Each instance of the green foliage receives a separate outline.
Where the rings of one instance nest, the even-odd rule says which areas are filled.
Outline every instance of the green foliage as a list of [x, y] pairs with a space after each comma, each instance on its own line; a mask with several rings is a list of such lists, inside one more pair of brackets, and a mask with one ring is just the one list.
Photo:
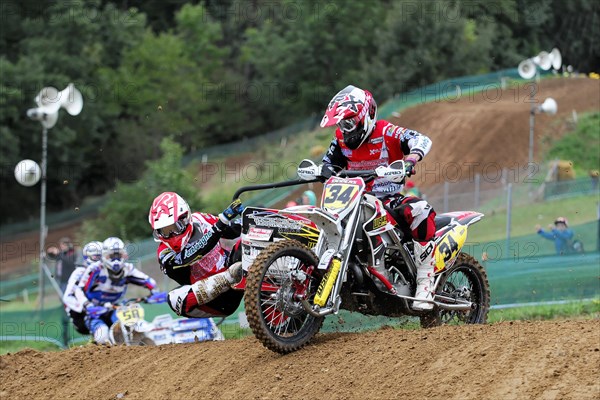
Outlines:
[[490, 310], [488, 317], [488, 322], [493, 323], [505, 321], [520, 320], [548, 320], [570, 318], [576, 317], [583, 318], [593, 318], [597, 319], [600, 315], [600, 299], [596, 299], [588, 302], [574, 302], [563, 304], [557, 304], [530, 306], [495, 310]]
[[201, 209], [202, 205], [198, 194], [194, 186], [194, 179], [191, 173], [181, 168], [181, 161], [183, 154], [183, 148], [170, 138], [164, 138], [161, 143], [160, 148], [163, 154], [160, 159], [146, 163], [147, 169], [139, 180], [133, 183], [126, 183], [118, 182], [114, 191], [109, 194], [109, 198], [106, 204], [100, 211], [100, 217], [94, 220], [85, 221], [83, 228], [84, 241], [94, 240], [111, 236], [118, 236], [126, 240], [146, 238], [151, 234], [151, 228], [148, 222], [148, 212], [154, 198], [163, 192], [170, 191], [178, 193], [185, 199], [193, 210]]
[[[557, 216], [565, 215], [573, 226], [597, 220], [597, 211], [598, 195], [588, 195], [563, 199], [559, 201], [548, 201], [541, 203], [529, 203], [513, 206], [511, 220], [511, 236], [516, 237], [530, 234], [535, 235], [535, 227], [538, 223], [543, 227], [553, 222]], [[469, 228], [469, 238], [481, 242], [500, 240], [506, 237], [506, 210], [488, 212], [482, 221]], [[569, 211], [568, 215], [564, 214]]]
[[15, 353], [19, 351], [28, 349], [38, 351], [57, 351], [61, 349], [54, 344], [49, 342], [43, 341], [0, 341], [0, 356], [9, 353]]
[[[40, 191], [33, 188], [23, 188], [15, 182], [12, 172], [15, 164], [22, 158], [30, 158], [41, 162], [41, 125], [24, 117], [26, 109], [36, 107], [33, 99], [44, 86], [53, 86], [62, 91], [70, 81], [83, 93], [84, 109], [80, 115], [73, 117], [61, 110], [57, 125], [48, 131], [48, 209], [72, 208], [82, 202], [85, 195], [101, 193], [114, 183], [110, 172], [116, 148], [113, 141], [114, 118], [103, 105], [115, 92], [115, 88], [107, 82], [98, 81], [97, 74], [100, 66], [109, 67], [120, 64], [121, 52], [136, 44], [138, 36], [142, 34], [146, 23], [144, 16], [133, 12], [122, 12], [110, 3], [103, 6], [100, 1], [39, 3], [35, 2], [8, 2], [3, 3], [3, 27], [0, 31], [0, 67], [2, 78], [0, 94], [0, 124], [2, 133], [0, 185], [13, 195], [1, 197], [0, 221], [20, 221], [25, 216], [11, 211], [16, 208], [38, 210], [39, 197], [32, 194]], [[4, 26], [11, 26], [5, 32]]]
[[28, 0], [4, 0], [2, 7], [2, 28], [0, 32], [0, 124], [1, 187], [12, 195], [0, 198], [0, 222], [18, 222], [25, 216], [11, 212], [16, 208], [38, 210], [39, 199], [32, 189], [18, 186], [11, 171], [21, 158], [40, 159], [41, 125], [24, 117], [26, 109], [36, 106], [32, 100], [42, 87], [52, 85], [62, 90], [71, 81], [83, 92], [85, 104], [82, 113], [74, 118], [62, 111], [57, 125], [49, 131], [48, 166], [48, 211], [75, 208], [89, 195], [99, 195], [114, 187], [117, 182], [132, 182], [141, 176], [146, 160], [160, 156], [157, 145], [165, 137], [172, 137], [186, 152], [263, 133], [321, 112], [333, 94], [350, 83], [371, 89], [380, 104], [393, 94], [442, 79], [516, 66], [520, 60], [556, 46], [563, 52], [565, 62], [586, 73], [600, 66], [600, 3], [594, 0], [444, 0], [417, 2], [413, 0], [381, 1], [335, 0], [326, 1], [264, 0], [183, 1], [175, 0], [166, 2], [91, 0], [80, 2], [43, 2]]
[[588, 113], [580, 116], [576, 129], [554, 142], [547, 156], [552, 159], [557, 159], [573, 160], [576, 168], [581, 168], [587, 170], [594, 170], [598, 171], [600, 168], [599, 162], [600, 148], [600, 113]]
[[468, 74], [473, 71], [484, 72], [492, 66], [489, 62], [493, 36], [493, 26], [468, 17], [460, 2], [448, 1], [437, 1], [416, 3], [410, 0], [395, 1], [378, 31], [377, 57], [373, 60], [375, 67], [368, 70], [374, 86], [378, 92], [386, 97], [437, 81]]
[[247, 40], [241, 50], [241, 59], [253, 66], [256, 72], [253, 82], [265, 93], [256, 106], [268, 122], [277, 125], [306, 116], [313, 112], [320, 112], [335, 93], [352, 82], [357, 85], [368, 84], [360, 70], [360, 63], [372, 56], [376, 40], [375, 29], [383, 15], [385, 8], [366, 2], [337, 0], [325, 3], [314, 1], [299, 3], [291, 1], [283, 1], [282, 9], [297, 7], [299, 16], [269, 20], [257, 28], [249, 28], [246, 32]]

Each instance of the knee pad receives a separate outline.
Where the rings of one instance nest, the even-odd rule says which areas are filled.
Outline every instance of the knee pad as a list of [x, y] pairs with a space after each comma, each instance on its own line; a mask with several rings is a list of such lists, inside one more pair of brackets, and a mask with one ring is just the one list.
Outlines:
[[168, 303], [170, 307], [177, 315], [181, 316], [185, 316], [187, 306], [188, 296], [191, 292], [193, 296], [193, 294], [191, 285], [184, 285], [176, 288], [169, 292], [167, 297]]
[[106, 324], [102, 324], [97, 326], [95, 330], [93, 332], [94, 341], [98, 344], [105, 344], [109, 343], [109, 329], [107, 325]]

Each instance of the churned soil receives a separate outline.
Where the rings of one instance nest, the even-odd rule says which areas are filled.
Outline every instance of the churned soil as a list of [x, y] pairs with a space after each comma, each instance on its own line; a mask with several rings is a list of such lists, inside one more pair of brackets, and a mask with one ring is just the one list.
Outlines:
[[425, 330], [382, 329], [363, 333], [336, 333], [319, 335], [305, 348], [287, 355], [279, 355], [266, 349], [252, 337], [237, 340], [151, 347], [106, 347], [89, 345], [58, 352], [41, 352], [26, 350], [0, 357], [1, 399], [175, 399], [192, 398], [215, 399], [461, 399], [600, 399], [600, 322], [596, 320], [543, 322], [506, 322], [494, 324], [436, 328]]

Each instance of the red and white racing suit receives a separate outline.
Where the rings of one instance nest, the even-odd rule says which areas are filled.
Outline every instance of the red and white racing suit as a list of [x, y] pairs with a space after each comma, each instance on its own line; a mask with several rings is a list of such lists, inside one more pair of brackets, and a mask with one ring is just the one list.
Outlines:
[[157, 249], [158, 259], [162, 272], [183, 286], [173, 289], [168, 296], [168, 303], [175, 313], [182, 316], [201, 318], [215, 316], [223, 316], [230, 315], [238, 308], [244, 293], [240, 291], [232, 291], [221, 287], [216, 289], [224, 292], [215, 298], [205, 303], [198, 300], [198, 287], [192, 285], [226, 271], [228, 267], [228, 253], [221, 244], [220, 239], [236, 239], [240, 236], [241, 228], [239, 224], [224, 225], [216, 216], [205, 213], [192, 213], [192, 219], [193, 231], [189, 241], [178, 254], [162, 242]]
[[[336, 172], [342, 169], [353, 170], [373, 170], [379, 166], [386, 166], [395, 161], [403, 159], [407, 155], [416, 153], [422, 160], [431, 148], [431, 140], [426, 136], [416, 131], [394, 125], [386, 120], [378, 120], [370, 136], [359, 148], [352, 150], [345, 146], [342, 131], [338, 128], [327, 152], [323, 158], [323, 164], [330, 167]], [[404, 234], [420, 242], [429, 242], [435, 234], [435, 211], [426, 201], [414, 196], [401, 196], [402, 184], [389, 181], [382, 177], [378, 177], [367, 184], [367, 190], [378, 197], [384, 199], [387, 204], [396, 211], [395, 218]]]

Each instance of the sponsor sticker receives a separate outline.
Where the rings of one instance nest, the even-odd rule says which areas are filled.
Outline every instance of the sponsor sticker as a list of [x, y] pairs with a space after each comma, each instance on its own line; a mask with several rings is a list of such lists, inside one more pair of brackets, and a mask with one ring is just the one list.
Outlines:
[[261, 228], [262, 227], [251, 226], [246, 236], [247, 240], [252, 240], [269, 241], [273, 233], [273, 229]]

